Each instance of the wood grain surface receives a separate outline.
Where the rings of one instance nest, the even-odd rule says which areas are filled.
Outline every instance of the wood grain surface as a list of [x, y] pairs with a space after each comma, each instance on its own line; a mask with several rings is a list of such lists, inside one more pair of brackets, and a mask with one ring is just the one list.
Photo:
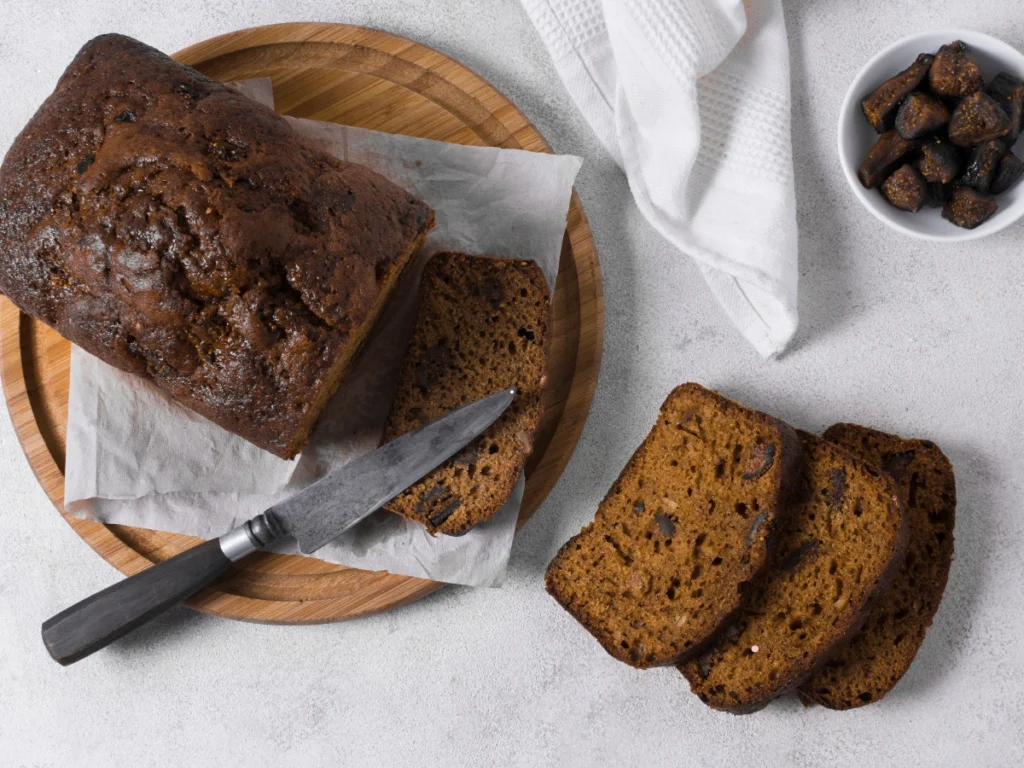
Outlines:
[[[242, 30], [199, 43], [176, 54], [175, 58], [220, 81], [271, 76], [277, 111], [295, 116], [457, 143], [550, 152], [550, 148], [522, 113], [487, 82], [457, 62], [432, 49], [380, 31], [336, 24], [293, 23]], [[573, 194], [554, 297], [551, 357], [545, 416], [528, 469], [520, 526], [535, 512], [559, 478], [580, 436], [596, 386], [602, 348], [603, 302], [599, 266], [591, 233], [578, 197]], [[242, 561], [232, 575], [189, 601], [191, 607], [213, 615], [261, 622], [304, 623], [331, 621], [367, 614], [414, 601], [443, 585], [426, 580], [347, 568], [306, 557], [260, 553]], [[49, 328], [19, 312], [8, 300], [0, 297], [0, 359], [4, 394], [16, 432], [39, 482], [59, 510], [63, 509], [65, 440], [69, 379], [70, 344]], [[124, 574], [132, 574], [198, 543], [193, 537], [64, 517], [89, 546]]]

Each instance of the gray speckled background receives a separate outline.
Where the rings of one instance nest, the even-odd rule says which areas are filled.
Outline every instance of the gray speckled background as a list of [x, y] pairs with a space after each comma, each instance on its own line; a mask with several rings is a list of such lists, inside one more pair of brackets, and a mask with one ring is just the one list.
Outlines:
[[[0, 149], [6, 149], [83, 41], [104, 31], [122, 31], [169, 51], [236, 28], [288, 20], [335, 20], [384, 28], [436, 47], [483, 74], [522, 108], [556, 149], [586, 158], [578, 187], [595, 232], [604, 275], [607, 312], [604, 365], [590, 421], [561, 484], [517, 540], [503, 590], [447, 589], [412, 606], [352, 623], [310, 627], [251, 626], [177, 610], [118, 646], [66, 670], [49, 661], [39, 639], [39, 622], [68, 604], [112, 582], [116, 573], [88, 549], [56, 515], [28, 469], [7, 418], [0, 418], [0, 742], [2, 766], [133, 765], [367, 765], [650, 765], [1013, 766], [1024, 760], [1024, 556], [1024, 451], [1024, 307], [1023, 223], [981, 243], [941, 248], [900, 238], [859, 208], [837, 168], [833, 125], [847, 84], [871, 53], [917, 26], [977, 28], [1024, 49], [1022, 1], [796, 0], [786, 3], [794, 77], [794, 129], [801, 254], [801, 328], [792, 350], [781, 361], [764, 362], [734, 333], [710, 297], [694, 265], [671, 250], [642, 220], [621, 177], [573, 107], [517, 1], [240, 0], [156, 2], [0, 0]], [[937, 440], [956, 466], [959, 490], [957, 554], [944, 604], [912, 670], [884, 702], [848, 714], [806, 709], [789, 698], [745, 719], [710, 712], [697, 701], [674, 669], [640, 672], [613, 661], [542, 592], [542, 569], [561, 543], [583, 524], [649, 426], [665, 393], [684, 380], [697, 380], [815, 431], [847, 419]]]

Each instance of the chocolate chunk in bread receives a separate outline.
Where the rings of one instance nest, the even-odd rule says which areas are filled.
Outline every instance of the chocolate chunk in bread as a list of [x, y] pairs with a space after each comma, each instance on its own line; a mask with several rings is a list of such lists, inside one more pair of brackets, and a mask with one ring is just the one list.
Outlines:
[[330, 157], [300, 136], [274, 111], [130, 38], [106, 34], [84, 45], [52, 93], [14, 142], [0, 170], [0, 288], [18, 307], [113, 366], [145, 377], [178, 402], [268, 451], [289, 459], [298, 452], [433, 221], [433, 211], [410, 194], [369, 169]]
[[458, 536], [501, 510], [523, 471], [541, 415], [550, 317], [549, 287], [536, 262], [440, 252], [427, 263], [420, 286], [418, 316], [384, 434], [387, 442], [456, 408], [511, 386], [519, 392], [503, 416], [464, 450], [387, 504], [385, 509], [426, 526], [430, 531]]
[[600, 505], [594, 521], [566, 543], [548, 567], [545, 581], [548, 592], [616, 658], [638, 668], [673, 664], [706, 641], [739, 605], [741, 585], [753, 578], [768, 560], [769, 542], [779, 527], [781, 499], [796, 477], [800, 451], [794, 431], [776, 419], [741, 406], [696, 384], [685, 384], [671, 393], [662, 407], [657, 422]]
[[803, 682], [845, 641], [859, 629], [871, 600], [883, 592], [901, 565], [907, 548], [907, 525], [895, 481], [823, 439], [801, 432], [806, 458], [800, 485], [765, 574], [744, 587], [742, 605], [713, 641], [679, 667], [696, 694], [713, 708], [741, 713], [753, 711]]
[[952, 466], [940, 449], [931, 441], [909, 440], [853, 424], [837, 424], [827, 430], [823, 436], [864, 461], [882, 469], [896, 480], [909, 519], [909, 547], [905, 561], [885, 595], [870, 608], [865, 624], [849, 643], [833, 653], [825, 665], [800, 687], [801, 698], [835, 709], [850, 709], [879, 700], [894, 687], [912, 663], [939, 606], [953, 557], [956, 490]]

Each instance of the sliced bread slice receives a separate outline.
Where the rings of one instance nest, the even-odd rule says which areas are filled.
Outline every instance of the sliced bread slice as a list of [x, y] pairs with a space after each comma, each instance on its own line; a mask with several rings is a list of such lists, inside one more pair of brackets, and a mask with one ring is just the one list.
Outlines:
[[800, 687], [801, 698], [834, 709], [849, 709], [877, 701], [891, 690], [911, 665], [938, 608], [944, 591], [953, 556], [956, 491], [952, 466], [940, 449], [928, 440], [909, 440], [868, 428], [850, 424], [837, 424], [827, 430], [824, 437], [891, 475], [897, 482], [906, 507], [910, 532], [909, 549], [904, 563], [886, 594], [871, 607], [863, 627], [849, 643], [834, 653], [824, 666]]
[[772, 699], [796, 687], [830, 656], [832, 651], [856, 632], [872, 598], [887, 586], [902, 563], [907, 544], [907, 527], [895, 482], [829, 442], [800, 431], [806, 458], [802, 480], [768, 568], [762, 577], [748, 584], [739, 612], [700, 653], [679, 666], [695, 693], [712, 708], [740, 713], [755, 711]]
[[600, 505], [594, 521], [566, 543], [548, 567], [545, 581], [548, 592], [616, 658], [638, 668], [673, 664], [709, 638], [739, 605], [740, 585], [754, 577], [768, 560], [769, 540], [777, 526], [782, 497], [796, 477], [800, 451], [795, 431], [774, 418], [743, 407], [697, 384], [684, 384], [671, 393], [661, 408], [659, 419]]
[[454, 457], [388, 503], [384, 508], [427, 527], [429, 531], [458, 536], [497, 513], [508, 499], [525, 466], [542, 412], [542, 394], [546, 381], [546, 355], [550, 314], [549, 290], [545, 276], [536, 262], [445, 252], [434, 255], [425, 266], [420, 286], [417, 320], [400, 375], [397, 393], [385, 428], [384, 441], [390, 441], [458, 407], [508, 387], [517, 387], [518, 393], [508, 410], [481, 436]]

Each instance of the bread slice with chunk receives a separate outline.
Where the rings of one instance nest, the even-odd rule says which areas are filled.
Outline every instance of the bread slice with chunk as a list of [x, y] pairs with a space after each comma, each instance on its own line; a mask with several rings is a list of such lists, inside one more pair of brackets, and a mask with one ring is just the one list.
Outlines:
[[779, 525], [780, 509], [800, 456], [799, 443], [792, 429], [769, 415], [750, 410], [696, 384], [683, 384], [669, 395], [650, 434], [634, 454], [597, 510], [595, 520], [564, 545], [546, 570], [546, 590], [616, 658], [638, 668], [673, 664], [706, 641], [739, 605], [741, 585], [754, 577], [768, 560], [769, 542]]
[[907, 526], [895, 481], [829, 442], [801, 431], [806, 460], [799, 488], [766, 572], [746, 587], [741, 609], [706, 648], [679, 667], [696, 695], [713, 708], [740, 713], [753, 711], [803, 682], [846, 640], [858, 630], [872, 599], [886, 588], [901, 565], [907, 548]]
[[799, 688], [801, 698], [835, 709], [849, 709], [877, 701], [892, 689], [911, 665], [941, 602], [953, 556], [956, 489], [952, 465], [936, 444], [925, 440], [910, 440], [858, 425], [838, 424], [829, 428], [823, 436], [895, 478], [907, 511], [910, 535], [907, 557], [886, 594], [871, 607], [863, 627], [848, 644], [833, 653], [827, 663]]
[[549, 290], [545, 276], [536, 262], [446, 252], [435, 255], [425, 266], [419, 290], [418, 315], [383, 438], [386, 443], [465, 404], [513, 386], [519, 391], [507, 411], [473, 443], [387, 504], [385, 509], [426, 526], [433, 533], [460, 535], [497, 513], [508, 499], [524, 469], [541, 416], [550, 316]]

